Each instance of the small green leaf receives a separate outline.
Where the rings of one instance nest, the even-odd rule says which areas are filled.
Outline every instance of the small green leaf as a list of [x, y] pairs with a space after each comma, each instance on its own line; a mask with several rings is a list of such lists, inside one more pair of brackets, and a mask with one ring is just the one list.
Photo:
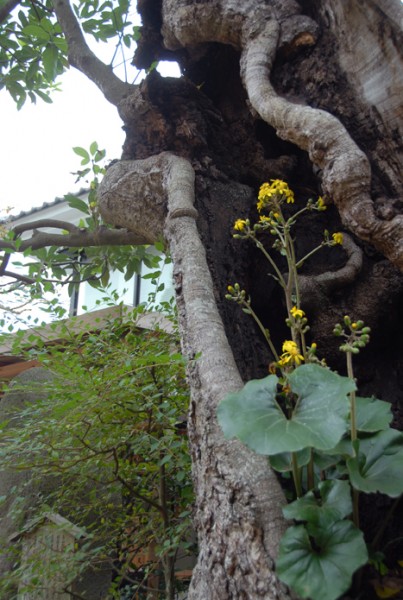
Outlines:
[[93, 155], [97, 152], [98, 148], [98, 143], [95, 141], [91, 143], [90, 148], [90, 154]]
[[66, 194], [64, 197], [67, 201], [70, 207], [74, 208], [84, 213], [85, 214], [90, 214], [89, 208], [86, 202], [75, 196], [71, 194]]
[[286, 519], [294, 519], [298, 521], [306, 521], [315, 524], [329, 524], [333, 522], [339, 521], [352, 513], [351, 488], [347, 481], [334, 480], [319, 483], [318, 487], [320, 498], [316, 498], [314, 492], [310, 491], [302, 497], [291, 503], [283, 508], [283, 513]]
[[44, 102], [49, 104], [53, 102], [49, 95], [48, 94], [43, 92], [40, 90], [36, 90], [35, 92]]
[[84, 148], [80, 147], [73, 147], [73, 149], [74, 153], [75, 153], [83, 159], [81, 162], [81, 165], [84, 165], [89, 163], [90, 162], [90, 158], [89, 154]]
[[289, 383], [293, 392], [299, 397], [289, 419], [277, 401], [277, 390], [278, 378], [273, 374], [263, 379], [250, 381], [239, 391], [228, 395], [219, 405], [217, 415], [224, 434], [228, 438], [237, 437], [254, 451], [260, 454], [272, 455], [284, 452], [295, 452], [308, 447], [324, 450], [335, 446], [347, 430], [347, 416], [349, 412], [349, 401], [347, 394], [355, 388], [354, 381], [317, 365], [310, 364], [298, 367], [289, 377]]
[[42, 54], [42, 58], [44, 66], [46, 76], [49, 81], [53, 81], [56, 77], [57, 73], [58, 61], [58, 52], [57, 48], [53, 45], [48, 45]]
[[358, 456], [346, 460], [351, 483], [355, 489], [368, 493], [381, 492], [395, 498], [403, 493], [403, 479], [402, 475], [403, 455], [403, 434], [395, 429], [387, 429], [360, 441]]
[[362, 533], [349, 521], [344, 520], [319, 528], [302, 525], [291, 527], [285, 533], [280, 543], [279, 557], [276, 563], [276, 570], [281, 581], [290, 586], [300, 597], [315, 600], [337, 600], [350, 586], [353, 573], [367, 562], [368, 555]]
[[393, 417], [390, 403], [372, 398], [366, 398], [356, 397], [356, 416], [357, 428], [359, 431], [372, 432], [388, 429], [388, 428]]
[[23, 33], [29, 37], [33, 36], [34, 37], [45, 40], [49, 40], [50, 36], [49, 32], [45, 31], [41, 26], [33, 24], [31, 24], [23, 28]]

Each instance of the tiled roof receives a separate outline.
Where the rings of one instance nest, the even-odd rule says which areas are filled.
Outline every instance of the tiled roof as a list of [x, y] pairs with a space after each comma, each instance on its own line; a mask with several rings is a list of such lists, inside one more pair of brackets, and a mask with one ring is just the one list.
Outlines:
[[[9, 220], [12, 221], [17, 220], [23, 217], [37, 213], [47, 208], [55, 206], [62, 203], [66, 201], [64, 197], [56, 197], [53, 201], [45, 202], [41, 205], [30, 209], [26, 211], [22, 211], [15, 215], [12, 215]], [[89, 192], [87, 188], [82, 188], [75, 192], [71, 195], [79, 196], [83, 195]]]

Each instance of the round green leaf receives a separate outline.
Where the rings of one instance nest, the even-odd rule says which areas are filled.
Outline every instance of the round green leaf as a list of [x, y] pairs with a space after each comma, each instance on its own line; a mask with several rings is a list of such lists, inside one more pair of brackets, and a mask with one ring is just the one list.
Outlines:
[[342, 520], [319, 529], [302, 525], [291, 527], [287, 530], [281, 541], [279, 555], [276, 565], [276, 569], [281, 581], [290, 586], [300, 597], [315, 600], [336, 600], [350, 587], [352, 575], [358, 568], [366, 563], [368, 556], [362, 533], [350, 521]]
[[393, 417], [390, 403], [372, 398], [366, 398], [356, 397], [356, 414], [357, 430], [365, 432], [374, 432], [387, 429]]
[[283, 508], [283, 513], [286, 519], [292, 519], [309, 522], [315, 524], [321, 523], [325, 524], [329, 524], [340, 520], [352, 513], [352, 505], [350, 487], [347, 481], [334, 480], [319, 483], [318, 488], [320, 497], [318, 499], [312, 491]]
[[291, 416], [287, 418], [276, 399], [278, 379], [274, 374], [263, 379], [250, 381], [239, 391], [228, 395], [218, 406], [218, 419], [226, 438], [237, 437], [254, 451], [260, 454], [271, 455], [283, 452], [294, 452], [310, 447], [324, 450], [335, 446], [347, 430], [347, 418], [349, 411], [349, 401], [347, 394], [355, 388], [354, 382], [318, 365], [309, 364], [298, 367], [289, 377], [291, 388], [299, 397]]
[[355, 489], [368, 493], [380, 492], [395, 498], [403, 493], [403, 479], [402, 475], [403, 459], [403, 434], [395, 429], [387, 429], [360, 441], [358, 455], [347, 460], [347, 466], [351, 483]]

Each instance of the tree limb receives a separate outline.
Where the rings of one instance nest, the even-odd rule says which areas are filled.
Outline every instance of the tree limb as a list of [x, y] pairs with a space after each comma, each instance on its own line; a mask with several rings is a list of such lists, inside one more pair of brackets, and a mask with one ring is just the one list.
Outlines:
[[41, 219], [36, 221], [25, 223], [15, 226], [12, 231], [16, 237], [20, 236], [23, 233], [30, 230], [36, 230], [43, 227], [61, 229], [71, 232], [79, 232], [80, 228], [75, 225], [71, 223], [55, 219]]
[[107, 100], [116, 106], [119, 102], [133, 90], [133, 86], [120, 80], [113, 72], [112, 68], [104, 63], [91, 51], [86, 42], [78, 22], [68, 0], [53, 0], [53, 4], [57, 18], [68, 44], [68, 56], [70, 64], [79, 70], [97, 85]]
[[34, 279], [24, 275], [6, 270], [2, 270], [1, 276], [8, 277], [12, 278], [20, 282], [30, 285], [35, 283]]
[[[29, 248], [33, 250], [53, 246], [57, 246], [61, 248], [81, 248], [95, 246], [146, 245], [150, 240], [137, 233], [123, 229], [110, 229], [103, 226], [94, 231], [90, 231], [62, 221], [50, 220], [43, 220], [35, 222], [29, 223], [17, 226], [13, 231], [20, 236], [23, 232], [34, 229], [31, 237], [22, 241], [10, 241], [0, 240], [0, 249], [5, 249], [22, 252]], [[69, 231], [71, 233], [65, 234], [55, 234], [37, 230], [36, 227], [53, 227]]]
[[21, 0], [9, 0], [4, 3], [4, 5], [0, 7], [0, 24], [4, 22], [7, 18], [12, 10], [19, 4]]
[[[237, 440], [226, 441], [216, 419], [216, 409], [219, 402], [227, 393], [241, 388], [242, 381], [224, 330], [224, 326], [218, 310], [205, 252], [196, 224], [197, 212], [193, 205], [195, 173], [189, 161], [167, 152], [142, 160], [117, 162], [109, 168], [98, 190], [98, 198], [101, 214], [116, 225], [124, 223], [130, 226], [144, 227], [144, 235], [156, 240], [163, 234], [169, 245], [174, 267], [174, 279], [183, 352], [190, 359], [188, 372], [192, 396], [189, 429], [193, 448], [197, 448], [198, 455], [193, 462], [196, 493], [196, 529], [201, 532], [199, 562], [194, 571], [192, 589], [188, 598], [212, 598], [214, 594], [211, 573], [218, 566], [221, 554], [226, 553], [228, 564], [239, 564], [238, 549], [241, 544], [246, 546], [243, 584], [247, 590], [254, 577], [265, 577], [268, 598], [291, 599], [287, 591], [274, 592], [278, 587], [273, 570], [273, 562], [284, 527], [281, 506], [285, 501], [280, 487], [265, 458], [252, 452]], [[234, 527], [237, 543], [230, 548], [221, 534], [228, 527]], [[228, 574], [224, 569], [219, 575], [223, 585], [228, 584]], [[257, 548], [256, 535], [265, 541]], [[210, 527], [213, 522], [220, 523], [220, 527]], [[196, 354], [201, 356], [197, 361], [193, 360]]]

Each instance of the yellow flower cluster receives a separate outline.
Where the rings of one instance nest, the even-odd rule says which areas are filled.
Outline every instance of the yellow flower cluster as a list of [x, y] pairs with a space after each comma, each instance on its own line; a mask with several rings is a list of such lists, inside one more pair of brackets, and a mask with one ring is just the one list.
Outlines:
[[260, 212], [269, 205], [271, 200], [275, 197], [279, 203], [280, 202], [285, 199], [287, 203], [294, 203], [294, 193], [289, 187], [287, 183], [279, 179], [271, 179], [270, 182], [263, 183], [259, 190], [257, 208], [259, 212]]
[[337, 233], [332, 234], [333, 242], [335, 245], [340, 244], [340, 246], [343, 242], [343, 234], [339, 232], [335, 232]]
[[234, 224], [234, 229], [237, 231], [243, 231], [245, 228], [247, 224], [247, 221], [243, 219], [237, 219], [235, 223]]
[[293, 306], [290, 311], [291, 315], [295, 318], [293, 319], [302, 318], [306, 315], [302, 309], [299, 309], [295, 306]]
[[299, 349], [295, 341], [287, 340], [283, 344], [282, 349], [284, 353], [280, 356], [279, 365], [282, 366], [292, 365], [293, 364], [298, 366], [304, 361], [304, 357], [300, 353]]

